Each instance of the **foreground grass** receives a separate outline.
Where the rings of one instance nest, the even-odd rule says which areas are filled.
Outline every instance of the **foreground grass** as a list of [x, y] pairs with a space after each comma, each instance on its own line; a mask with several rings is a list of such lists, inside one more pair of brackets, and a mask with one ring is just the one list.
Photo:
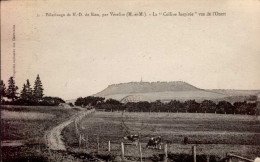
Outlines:
[[[57, 160], [63, 156], [58, 154], [54, 152], [50, 152], [47, 148], [45, 144], [44, 138], [44, 133], [60, 123], [67, 120], [79, 111], [78, 109], [67, 109], [60, 107], [36, 106], [1, 106], [1, 130], [1, 139], [3, 142], [10, 141], [14, 143], [14, 146], [10, 147], [10, 146], [1, 145], [2, 155], [2, 161], [49, 161], [51, 157]], [[21, 145], [15, 145], [16, 140], [23, 144]], [[49, 155], [52, 153], [52, 156]]]

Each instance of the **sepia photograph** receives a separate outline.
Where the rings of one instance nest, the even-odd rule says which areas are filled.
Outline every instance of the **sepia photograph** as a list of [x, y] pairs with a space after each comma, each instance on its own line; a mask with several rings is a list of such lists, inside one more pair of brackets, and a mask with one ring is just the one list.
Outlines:
[[74, 0], [1, 0], [1, 7], [1, 158], [1, 162], [201, 162], [260, 162], [260, 0], [161, 0]]

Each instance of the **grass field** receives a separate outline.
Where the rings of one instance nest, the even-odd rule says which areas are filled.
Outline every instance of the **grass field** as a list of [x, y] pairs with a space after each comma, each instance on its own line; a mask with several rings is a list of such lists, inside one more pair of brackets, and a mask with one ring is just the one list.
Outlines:
[[[44, 133], [48, 130], [62, 122], [65, 121], [78, 112], [78, 110], [74, 109], [65, 109], [61, 107], [31, 106], [1, 106], [1, 139], [2, 161], [48, 161], [50, 158], [49, 153], [45, 144], [44, 138]], [[53, 157], [58, 158], [57, 155], [53, 154]]]
[[[83, 118], [79, 123], [79, 133], [88, 137], [88, 143], [83, 141], [80, 148], [79, 146], [78, 135], [75, 130], [75, 122], [71, 123], [61, 132], [67, 149], [67, 151], [58, 151], [48, 150], [44, 138], [44, 134], [61, 123], [70, 119], [74, 115], [84, 113], [77, 108], [69, 109], [65, 109], [61, 107], [27, 106], [3, 106], [1, 110], [1, 131], [2, 142], [1, 146], [2, 156], [2, 161], [84, 161], [106, 159], [116, 160], [120, 161], [120, 145], [121, 141], [125, 143], [125, 155], [128, 160], [139, 161], [139, 149], [134, 145], [128, 145], [129, 141], [124, 141], [123, 137], [130, 134], [141, 134], [140, 142], [142, 146], [143, 158], [147, 161], [159, 161], [163, 154], [163, 150], [150, 149], [146, 149], [145, 146], [150, 137], [161, 135], [163, 138], [163, 142], [168, 144], [169, 158], [173, 161], [178, 161], [173, 159], [177, 158], [188, 161], [191, 157], [191, 147], [196, 145], [198, 156], [205, 161], [205, 155], [211, 155], [211, 161], [224, 157], [227, 152], [232, 152], [252, 159], [260, 155], [260, 118], [255, 116], [239, 115], [180, 113], [148, 113], [96, 112]], [[188, 137], [189, 141], [187, 145], [183, 144], [183, 137]], [[111, 152], [108, 154], [108, 141], [111, 141]], [[96, 155], [97, 147], [97, 139], [99, 142], [99, 151]]]
[[[161, 135], [163, 137], [164, 143], [168, 143], [168, 149], [171, 154], [191, 154], [191, 147], [196, 144], [198, 155], [213, 155], [219, 157], [224, 157], [226, 153], [230, 152], [250, 158], [254, 158], [260, 155], [260, 118], [255, 116], [214, 114], [200, 114], [178, 113], [124, 113], [122, 116], [122, 112], [96, 112], [90, 117], [84, 119], [81, 123], [81, 133], [88, 137], [89, 145], [88, 150], [84, 144], [82, 151], [95, 152], [97, 149], [97, 135], [99, 138], [99, 151], [104, 154], [107, 153], [108, 141], [111, 140], [111, 154], [120, 155], [120, 141], [127, 142], [122, 139], [125, 135], [128, 135], [127, 130], [132, 134], [141, 134], [141, 139], [143, 154], [144, 158], [154, 157], [154, 155], [158, 155], [163, 153], [163, 150], [146, 149], [145, 146], [150, 137]], [[72, 123], [70, 126], [64, 129], [63, 133], [68, 150], [78, 149], [78, 141], [74, 126]], [[139, 152], [137, 147], [133, 145], [126, 145], [125, 152], [126, 156], [131, 157], [139, 157]], [[185, 145], [183, 143], [183, 138], [188, 136], [189, 144]]]
[[142, 96], [144, 100], [146, 99], [150, 102], [158, 100], [164, 101], [165, 100], [169, 101], [170, 100], [178, 100], [183, 101], [191, 99], [195, 99], [197, 101], [202, 101], [206, 99], [211, 99], [211, 100], [223, 98], [228, 96], [223, 94], [208, 91], [202, 90], [196, 90], [194, 91], [176, 91], [162, 92], [158, 92], [140, 93], [134, 93], [122, 94], [118, 94], [103, 96], [108, 99], [109, 98], [115, 99], [120, 101], [121, 100], [125, 97], [130, 95], [137, 96]]

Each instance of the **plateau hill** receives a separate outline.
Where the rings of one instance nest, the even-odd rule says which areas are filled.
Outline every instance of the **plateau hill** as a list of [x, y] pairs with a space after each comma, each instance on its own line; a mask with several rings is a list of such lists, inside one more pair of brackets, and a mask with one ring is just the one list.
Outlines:
[[105, 97], [106, 99], [110, 98], [118, 100], [124, 102], [129, 102], [148, 101], [150, 102], [158, 100], [165, 102], [172, 100], [178, 100], [182, 101], [186, 100], [193, 99], [200, 101], [207, 99], [211, 99], [213, 100], [228, 97], [226, 94], [200, 89], [194, 86], [182, 81], [175, 81], [171, 82], [133, 82], [116, 84], [110, 85], [102, 91], [93, 96]]
[[176, 81], [174, 82], [134, 82], [115, 84], [109, 85], [107, 88], [100, 92], [96, 94], [98, 96], [102, 96], [118, 94], [126, 94], [131, 93], [129, 94], [140, 93], [146, 93], [157, 92], [176, 91], [194, 91], [201, 90], [185, 82], [180, 81]]

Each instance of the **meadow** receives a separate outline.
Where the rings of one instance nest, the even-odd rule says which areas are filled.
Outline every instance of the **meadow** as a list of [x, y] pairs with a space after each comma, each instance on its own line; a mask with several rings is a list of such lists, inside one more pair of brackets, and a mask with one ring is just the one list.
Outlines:
[[[221, 158], [225, 157], [226, 153], [230, 153], [230, 152], [253, 159], [260, 154], [260, 118], [256, 116], [240, 115], [210, 114], [198, 113], [159, 113], [107, 112], [95, 112], [91, 117], [85, 118], [80, 123], [81, 126], [80, 131], [88, 139], [88, 143], [82, 145], [80, 150], [77, 136], [73, 123], [64, 129], [63, 133], [67, 149], [73, 151], [79, 151], [88, 153], [97, 151], [97, 146], [99, 149], [99, 154], [107, 155], [108, 141], [111, 141], [111, 150], [109, 154], [111, 155], [120, 156], [120, 143], [125, 142], [125, 156], [131, 158], [139, 158], [139, 149], [134, 145], [130, 145], [128, 141], [123, 140], [123, 137], [130, 134], [139, 134], [143, 152], [143, 158], [149, 161], [154, 157], [163, 154], [163, 150], [149, 149], [145, 148], [146, 144], [151, 137], [158, 136], [162, 136], [164, 144], [167, 143], [169, 154], [174, 155], [180, 155], [184, 154], [191, 155], [191, 147], [195, 145], [197, 146], [197, 155], [211, 155]], [[186, 146], [183, 142], [184, 137], [188, 137], [188, 143]]]
[[49, 161], [50, 158], [62, 158], [62, 157], [52, 152], [52, 157], [50, 157], [50, 153], [45, 143], [44, 136], [45, 132], [49, 130], [58, 124], [69, 119], [69, 118], [80, 111], [76, 109], [66, 109], [62, 107], [42, 106], [1, 106], [1, 139], [2, 161]]
[[[191, 155], [191, 147], [197, 145], [198, 160], [205, 161], [206, 155], [211, 157], [211, 161], [216, 161], [221, 158], [225, 157], [226, 153], [230, 152], [253, 159], [260, 154], [260, 117], [245, 115], [235, 115], [196, 113], [173, 113], [115, 112], [107, 112], [97, 111], [77, 121], [73, 122], [63, 129], [61, 133], [62, 139], [65, 143], [66, 151], [57, 151], [48, 149], [44, 137], [47, 132], [58, 125], [72, 119], [78, 115], [86, 111], [85, 109], [73, 108], [67, 109], [62, 107], [40, 106], [3, 106], [1, 111], [2, 145], [1, 143], [2, 157], [2, 161], [101, 161], [108, 160], [120, 161], [121, 147], [121, 142], [125, 143], [125, 157], [130, 161], [140, 161], [138, 147], [123, 139], [123, 137], [132, 134], [139, 134], [142, 147], [142, 155], [144, 161], [160, 161], [163, 154], [163, 150], [153, 149], [148, 149], [145, 146], [150, 138], [156, 136], [162, 136], [164, 144], [168, 145], [169, 160], [176, 161], [175, 159], [190, 161]], [[79, 135], [76, 130], [76, 125], [79, 132], [84, 138], [79, 145]], [[188, 145], [183, 143], [184, 136], [188, 138]], [[111, 144], [111, 151], [108, 153], [108, 140]]]
[[136, 93], [118, 94], [114, 94], [105, 96], [106, 98], [110, 98], [114, 99], [119, 100], [119, 101], [128, 96], [141, 96], [143, 100], [151, 102], [158, 100], [164, 101], [177, 100], [184, 101], [190, 99], [194, 99], [199, 102], [204, 100], [207, 99], [214, 100], [223, 98], [228, 96], [220, 93], [219, 93], [203, 90], [196, 90], [194, 91], [175, 91], [171, 92], [171, 91], [162, 92], [158, 92], [140, 93]]

